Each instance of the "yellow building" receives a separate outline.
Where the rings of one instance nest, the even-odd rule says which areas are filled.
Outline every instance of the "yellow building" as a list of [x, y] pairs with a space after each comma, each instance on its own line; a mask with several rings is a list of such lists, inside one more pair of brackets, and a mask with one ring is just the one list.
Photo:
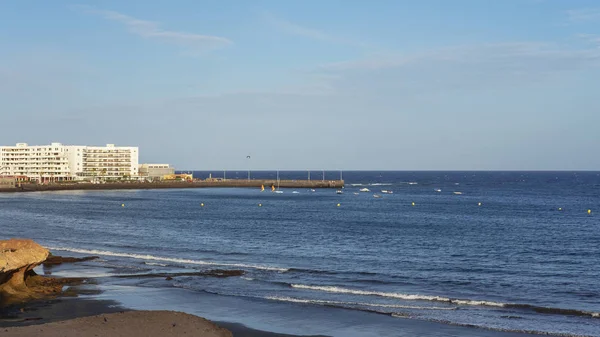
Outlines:
[[162, 180], [167, 181], [192, 181], [193, 179], [193, 174], [167, 174], [169, 175], [164, 175], [162, 178]]

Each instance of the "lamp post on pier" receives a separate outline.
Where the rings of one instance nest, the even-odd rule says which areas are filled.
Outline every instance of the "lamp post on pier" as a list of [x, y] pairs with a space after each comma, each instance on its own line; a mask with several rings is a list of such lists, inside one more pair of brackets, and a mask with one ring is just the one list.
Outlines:
[[248, 156], [246, 156], [247, 161], [248, 159], [248, 175], [247, 179], [249, 180], [251, 179], [250, 172], [251, 172], [250, 169], [250, 161], [251, 157], [249, 154]]

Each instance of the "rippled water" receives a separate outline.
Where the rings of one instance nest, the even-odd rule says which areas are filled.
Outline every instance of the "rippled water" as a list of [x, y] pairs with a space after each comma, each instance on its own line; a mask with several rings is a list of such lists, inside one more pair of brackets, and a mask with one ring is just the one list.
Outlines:
[[[343, 172], [347, 185], [341, 196], [332, 190], [286, 190], [279, 194], [250, 189], [222, 189], [62, 192], [0, 195], [0, 237], [31, 237], [56, 250], [60, 249], [77, 253], [103, 255], [104, 263], [126, 267], [134, 271], [165, 271], [214, 268], [247, 270], [245, 276], [220, 279], [192, 276], [174, 278], [172, 286], [217, 294], [368, 311], [395, 316], [504, 330], [538, 332], [569, 335], [600, 336], [600, 220], [600, 173], [594, 172]], [[305, 179], [307, 172], [280, 172], [281, 179]], [[276, 172], [252, 172], [254, 178], [275, 178]], [[326, 179], [339, 179], [339, 172], [327, 172]], [[209, 172], [196, 172], [196, 176], [208, 176]], [[246, 177], [247, 172], [238, 172], [238, 177]], [[311, 176], [322, 178], [319, 171]], [[367, 187], [371, 192], [358, 192]]]

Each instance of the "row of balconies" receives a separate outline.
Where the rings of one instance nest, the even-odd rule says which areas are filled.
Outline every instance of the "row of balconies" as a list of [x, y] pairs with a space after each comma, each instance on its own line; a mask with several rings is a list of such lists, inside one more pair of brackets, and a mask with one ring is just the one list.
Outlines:
[[42, 171], [44, 172], [36, 171], [17, 171], [13, 174], [16, 175], [34, 175], [41, 176], [60, 175], [68, 175], [71, 173], [67, 172], [60, 172], [56, 171], [54, 172], [50, 172]]
[[83, 167], [129, 167], [133, 166], [127, 163], [120, 164], [118, 163], [84, 163]]
[[0, 161], [6, 165], [14, 166], [20, 164], [39, 165], [43, 164], [48, 165], [67, 165], [70, 163], [67, 161], [61, 161], [54, 159], [50, 159], [52, 160], [26, 161], [14, 161], [8, 160]]
[[130, 169], [128, 168], [84, 168], [83, 171], [97, 172], [104, 171], [121, 171], [119, 172], [126, 171], [130, 171]]
[[19, 167], [23, 166], [34, 167], [41, 167], [39, 166], [48, 167], [68, 167], [69, 165], [65, 163], [49, 162], [44, 162], [42, 163], [7, 163], [3, 164], [4, 166], [9, 167]]
[[14, 149], [8, 149], [4, 148], [0, 150], [2, 151], [0, 152], [6, 152], [13, 153], [17, 152], [18, 153], [22, 153], [41, 152], [55, 152], [59, 150], [56, 150], [52, 151], [52, 149], [51, 148], [45, 149], [37, 148], [39, 149], [30, 149], [26, 148]]
[[83, 155], [83, 158], [131, 158], [131, 155], [125, 154], [112, 154], [114, 155], [106, 154], [89, 154], [87, 155]]
[[3, 160], [14, 160], [12, 161], [19, 160], [37, 160], [50, 159], [63, 160], [67, 161], [69, 159], [65, 157], [49, 156], [41, 156], [39, 157], [20, 157], [16, 158], [12, 157], [3, 157], [2, 161]]
[[69, 167], [68, 163], [54, 162], [12, 162], [10, 163], [4, 162], [4, 164], [0, 164], [8, 167], [27, 166], [33, 166], [37, 167], [42, 166], [63, 167]]
[[1, 157], [3, 161], [4, 160], [22, 161], [35, 160], [53, 159], [62, 160], [68, 160], [68, 158], [66, 157], [50, 155], [51, 156], [35, 156], [37, 157], [25, 156], [24, 157], [18, 156], [13, 157], [11, 156], [5, 156]]
[[32, 156], [51, 155], [49, 154], [55, 155], [59, 155], [62, 153], [58, 152], [25, 152], [9, 153], [3, 152], [2, 155], [5, 156]]
[[129, 150], [84, 150], [84, 154], [89, 154], [91, 153], [96, 154], [115, 153], [130, 153], [133, 151]]
[[42, 172], [65, 172], [69, 171], [69, 169], [59, 170], [60, 169], [42, 168], [24, 168], [20, 170]]
[[122, 166], [124, 165], [131, 166], [131, 162], [127, 160], [121, 161], [108, 161], [104, 160], [106, 161], [87, 161], [82, 164], [85, 165], [111, 165]]

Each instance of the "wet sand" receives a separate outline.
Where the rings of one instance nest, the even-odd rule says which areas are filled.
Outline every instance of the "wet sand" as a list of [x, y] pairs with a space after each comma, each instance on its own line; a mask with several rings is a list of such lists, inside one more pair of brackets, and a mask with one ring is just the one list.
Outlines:
[[[4, 337], [19, 337], [40, 335], [53, 337], [98, 336], [179, 336], [184, 335], [188, 336], [215, 337], [227, 336], [244, 337], [294, 337], [298, 335], [282, 334], [248, 328], [242, 324], [227, 322], [219, 322], [213, 323], [201, 317], [174, 311], [158, 311], [130, 310], [121, 306], [118, 302], [111, 300], [80, 298], [61, 298], [49, 300], [28, 302], [24, 304], [0, 309], [0, 335]], [[310, 336], [314, 337], [327, 337], [325, 336]]]

